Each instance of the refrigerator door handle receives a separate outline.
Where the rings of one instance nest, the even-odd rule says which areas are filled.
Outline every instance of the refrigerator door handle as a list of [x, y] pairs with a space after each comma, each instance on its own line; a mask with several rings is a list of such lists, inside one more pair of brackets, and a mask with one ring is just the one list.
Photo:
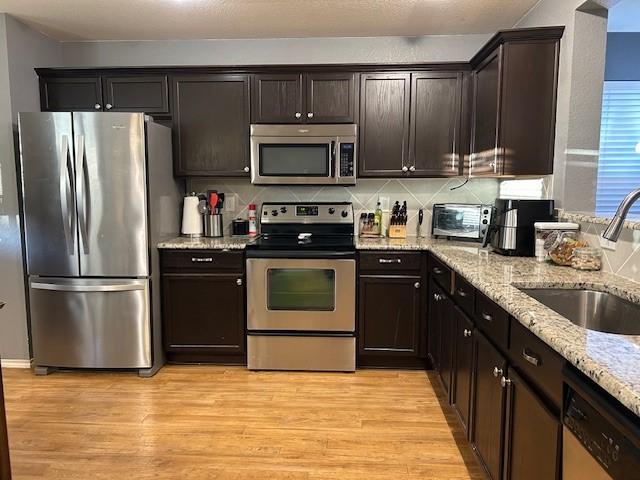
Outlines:
[[80, 235], [83, 251], [85, 255], [89, 255], [88, 226], [89, 222], [88, 211], [88, 200], [89, 196], [88, 185], [88, 174], [86, 162], [85, 140], [83, 135], [78, 135], [77, 140], [77, 147], [76, 151], [80, 161], [80, 165], [76, 167], [76, 180], [78, 195], [77, 203], [78, 205], [78, 220]]
[[78, 285], [40, 282], [31, 282], [31, 288], [39, 290], [64, 291], [75, 292], [116, 292], [142, 290], [146, 288], [144, 283], [120, 283], [96, 285]]
[[73, 176], [70, 167], [70, 157], [69, 138], [66, 134], [61, 136], [62, 143], [60, 163], [60, 202], [63, 219], [63, 226], [65, 239], [68, 253], [73, 256], [75, 253], [74, 230], [75, 224], [75, 207], [72, 193], [73, 189]]

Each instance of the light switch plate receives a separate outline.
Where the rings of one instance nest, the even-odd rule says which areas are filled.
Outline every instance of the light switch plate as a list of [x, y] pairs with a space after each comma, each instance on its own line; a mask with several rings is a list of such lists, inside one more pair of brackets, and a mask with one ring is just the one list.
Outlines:
[[386, 196], [381, 196], [377, 198], [380, 203], [380, 207], [382, 211], [389, 211], [390, 209], [390, 197]]
[[227, 212], [236, 212], [237, 196], [235, 193], [232, 193], [225, 196], [225, 200], [224, 209]]

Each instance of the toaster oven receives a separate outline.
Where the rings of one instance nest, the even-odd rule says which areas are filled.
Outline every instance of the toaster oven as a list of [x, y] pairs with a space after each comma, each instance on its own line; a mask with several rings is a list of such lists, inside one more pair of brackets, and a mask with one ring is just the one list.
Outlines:
[[459, 240], [480, 241], [484, 238], [486, 231], [490, 224], [493, 209], [492, 205], [478, 204], [465, 204], [442, 203], [433, 205], [432, 216], [432, 236], [438, 238], [443, 238]]

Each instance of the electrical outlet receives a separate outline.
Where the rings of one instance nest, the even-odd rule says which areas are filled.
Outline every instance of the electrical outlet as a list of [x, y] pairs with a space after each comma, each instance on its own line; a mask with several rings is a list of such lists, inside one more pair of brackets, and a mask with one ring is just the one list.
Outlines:
[[228, 194], [225, 199], [224, 211], [228, 212], [234, 212], [236, 211], [237, 199], [237, 195], [234, 193], [230, 194]]

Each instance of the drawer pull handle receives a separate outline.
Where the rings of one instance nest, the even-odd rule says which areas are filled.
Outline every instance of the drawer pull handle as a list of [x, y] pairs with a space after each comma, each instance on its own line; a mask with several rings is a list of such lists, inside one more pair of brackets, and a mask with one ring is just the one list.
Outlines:
[[472, 331], [468, 329], [464, 329], [463, 332], [463, 336], [468, 338], [472, 336]]
[[444, 273], [445, 272], [441, 269], [437, 267], [434, 267], [432, 270], [433, 273], [437, 275], [440, 275]]
[[460, 297], [464, 298], [468, 296], [468, 293], [463, 290], [464, 289], [458, 288], [456, 291], [456, 292]]
[[497, 378], [501, 376], [503, 373], [503, 369], [499, 368], [500, 367], [495, 366], [493, 370], [493, 376]]
[[213, 258], [211, 257], [192, 257], [191, 260], [194, 263], [211, 263], [213, 262]]
[[541, 362], [539, 358], [534, 354], [527, 353], [527, 349], [523, 347], [522, 353], [522, 357], [528, 362], [535, 366], [539, 366]]
[[379, 261], [380, 264], [391, 264], [395, 263], [396, 264], [401, 264], [402, 262], [403, 261], [399, 258], [393, 259], [388, 259], [380, 258]]
[[492, 322], [493, 320], [493, 316], [485, 312], [482, 312], [481, 315], [482, 319], [483, 319], [488, 322]]

